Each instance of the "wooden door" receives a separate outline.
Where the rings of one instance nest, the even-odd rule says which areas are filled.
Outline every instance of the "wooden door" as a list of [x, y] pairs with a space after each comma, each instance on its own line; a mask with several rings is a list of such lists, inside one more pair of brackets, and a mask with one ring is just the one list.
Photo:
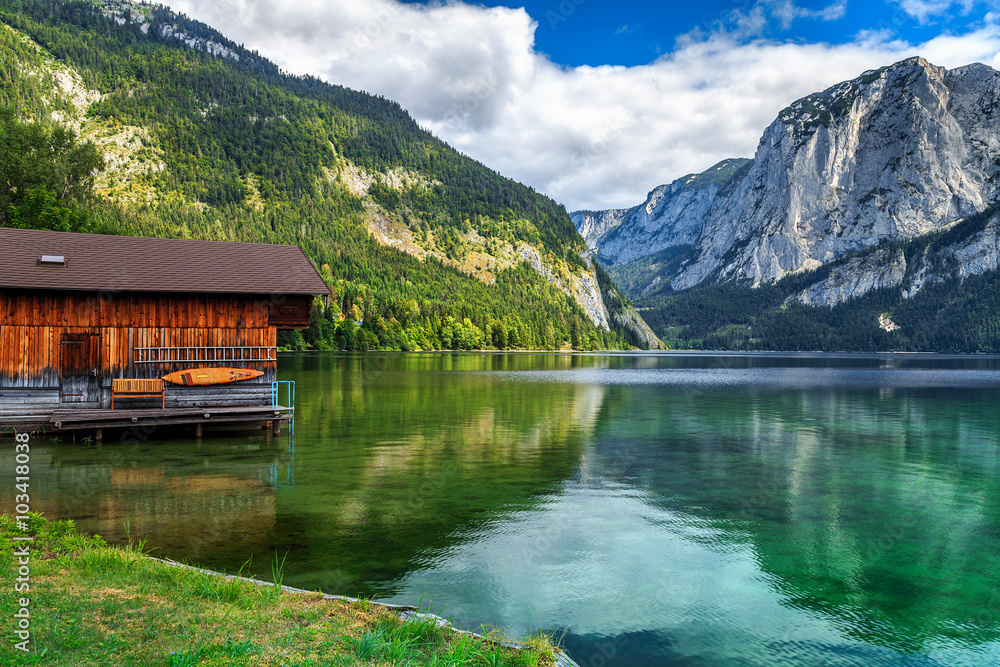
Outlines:
[[65, 403], [88, 402], [99, 402], [101, 398], [99, 382], [99, 336], [95, 334], [63, 334], [60, 347], [60, 400]]

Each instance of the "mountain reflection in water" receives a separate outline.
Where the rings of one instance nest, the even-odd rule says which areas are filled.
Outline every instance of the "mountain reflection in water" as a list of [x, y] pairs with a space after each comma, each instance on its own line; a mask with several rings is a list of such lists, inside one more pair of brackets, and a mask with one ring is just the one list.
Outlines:
[[296, 355], [281, 358], [281, 376], [297, 381], [296, 435], [269, 441], [257, 434], [206, 438], [203, 442], [151, 439], [140, 446], [51, 444], [32, 447], [40, 501], [49, 517], [64, 516], [115, 541], [143, 537], [164, 555], [234, 572], [252, 555], [251, 573], [267, 578], [274, 555], [288, 553], [284, 580], [292, 585], [411, 603], [419, 599], [468, 626], [498, 625], [517, 634], [540, 628], [561, 634], [579, 664], [636, 665], [988, 665], [1000, 662], [1000, 488], [997, 410], [1000, 374], [994, 357], [820, 355], [540, 355], [443, 353], [411, 355]]

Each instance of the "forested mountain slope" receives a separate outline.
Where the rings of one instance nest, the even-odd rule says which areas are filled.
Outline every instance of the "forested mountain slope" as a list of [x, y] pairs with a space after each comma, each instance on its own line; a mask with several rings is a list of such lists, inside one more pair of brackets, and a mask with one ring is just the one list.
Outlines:
[[117, 0], [98, 3], [50, 0], [15, 0], [0, 7], [0, 105], [12, 107], [17, 119], [66, 125], [100, 148], [107, 164], [95, 183], [96, 196], [85, 203], [96, 232], [301, 244], [337, 295], [306, 336], [309, 343], [326, 348], [521, 348], [645, 346], [640, 326], [624, 326], [630, 314], [626, 299], [603, 301], [598, 274], [583, 255], [586, 248], [561, 205], [463, 156], [419, 127], [397, 103], [310, 78], [289, 76], [255, 52], [244, 49], [210, 28], [160, 7]]
[[940, 231], [907, 240], [883, 243], [835, 260], [816, 270], [787, 276], [779, 281], [754, 287], [728, 282], [679, 291], [657, 290], [639, 302], [651, 326], [673, 347], [774, 350], [1000, 352], [1000, 210], [996, 205]]

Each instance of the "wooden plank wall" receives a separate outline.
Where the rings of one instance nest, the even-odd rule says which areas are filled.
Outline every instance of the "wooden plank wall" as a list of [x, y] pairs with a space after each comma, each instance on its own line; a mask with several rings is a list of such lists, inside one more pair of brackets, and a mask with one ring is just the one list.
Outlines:
[[[0, 326], [0, 387], [58, 387], [60, 383], [59, 371], [62, 334], [67, 333], [92, 333], [100, 335], [101, 384], [110, 386], [111, 378], [158, 378], [169, 372], [199, 365], [190, 363], [133, 363], [133, 347], [206, 347], [223, 346], [272, 347], [276, 346], [276, 329], [272, 327], [257, 329], [204, 329], [160, 327], [152, 328], [96, 328], [41, 326]], [[220, 362], [220, 365], [253, 368], [264, 371], [265, 376], [248, 382], [270, 382], [275, 379], [276, 361], [248, 361], [244, 362]], [[204, 365], [216, 365], [211, 362]]]
[[[223, 295], [146, 295], [139, 293], [81, 294], [33, 292], [2, 292], [0, 296], [0, 388], [18, 388], [55, 389], [59, 387], [60, 343], [64, 333], [100, 333], [100, 376], [104, 403], [110, 403], [110, 385], [113, 378], [159, 378], [167, 373], [196, 365], [172, 363], [134, 364], [133, 349], [139, 347], [211, 347], [220, 346], [275, 347], [277, 328], [269, 323], [269, 303], [267, 298]], [[235, 384], [200, 389], [205, 398], [217, 393], [221, 401], [226, 387], [247, 387], [230, 393], [231, 398], [223, 401], [228, 404], [260, 403], [269, 400], [270, 383], [276, 378], [276, 361], [220, 362], [221, 364], [264, 370], [264, 376]], [[182, 404], [193, 404], [194, 394], [189, 394]], [[168, 388], [168, 404], [173, 402]], [[242, 400], [244, 394], [254, 399]]]
[[309, 296], [294, 295], [280, 298], [269, 301], [270, 313], [269, 321], [280, 330], [288, 330], [309, 327], [311, 314], [311, 310], [313, 298]]
[[60, 394], [58, 389], [8, 388], [0, 388], [0, 424], [2, 424], [5, 417], [44, 414], [48, 414], [60, 405]]
[[130, 293], [91, 293], [49, 292], [37, 291], [0, 291], [0, 326], [126, 327], [265, 328], [271, 326], [269, 319], [270, 299], [252, 295], [173, 295]]
[[13, 387], [58, 388], [60, 384], [59, 364], [61, 348], [60, 343], [63, 333], [99, 333], [98, 329], [77, 327], [25, 326], [0, 326], [0, 387]]

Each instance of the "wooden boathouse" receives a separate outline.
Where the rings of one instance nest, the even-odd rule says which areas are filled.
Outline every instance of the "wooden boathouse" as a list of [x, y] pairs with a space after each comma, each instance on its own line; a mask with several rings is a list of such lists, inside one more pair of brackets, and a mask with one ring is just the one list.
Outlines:
[[[47, 430], [126, 426], [141, 417], [145, 423], [253, 422], [275, 414], [272, 390], [277, 371], [277, 330], [308, 328], [313, 295], [330, 295], [328, 287], [298, 246], [116, 236], [0, 228], [0, 244], [4, 260], [0, 265], [0, 426], [41, 425]], [[167, 383], [160, 397], [119, 395], [112, 410], [112, 390], [124, 380], [148, 379], [151, 387], [172, 371], [208, 367], [231, 367], [263, 371], [260, 377], [227, 384], [191, 387]]]

